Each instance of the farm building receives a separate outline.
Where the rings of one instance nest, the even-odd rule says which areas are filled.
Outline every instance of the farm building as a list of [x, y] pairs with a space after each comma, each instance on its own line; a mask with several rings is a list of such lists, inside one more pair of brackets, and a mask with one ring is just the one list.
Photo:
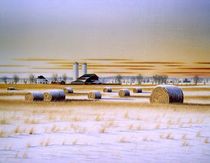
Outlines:
[[41, 76], [38, 76], [36, 80], [37, 84], [47, 84], [48, 82], [48, 81], [44, 76], [40, 75]]
[[85, 74], [83, 75], [76, 80], [72, 82], [70, 83], [72, 84], [101, 84], [100, 80], [99, 82], [99, 77], [95, 74]]

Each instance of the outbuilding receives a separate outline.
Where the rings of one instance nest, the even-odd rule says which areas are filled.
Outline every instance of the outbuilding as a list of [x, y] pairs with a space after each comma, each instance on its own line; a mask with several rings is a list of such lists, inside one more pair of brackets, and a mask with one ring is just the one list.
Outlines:
[[83, 75], [76, 80], [72, 82], [70, 83], [72, 84], [101, 84], [100, 80], [99, 82], [99, 77], [95, 74], [85, 74]]
[[37, 84], [47, 84], [48, 82], [48, 81], [43, 75], [39, 75], [41, 76], [38, 76], [36, 80]]

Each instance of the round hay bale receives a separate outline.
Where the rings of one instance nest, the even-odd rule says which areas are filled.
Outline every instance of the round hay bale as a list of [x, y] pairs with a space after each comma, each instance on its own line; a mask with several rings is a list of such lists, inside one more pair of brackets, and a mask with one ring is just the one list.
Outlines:
[[142, 89], [140, 88], [134, 88], [133, 91], [133, 93], [142, 93]]
[[119, 92], [119, 96], [121, 97], [130, 96], [130, 91], [127, 89], [121, 89]]
[[44, 93], [44, 101], [49, 101], [47, 102], [52, 101], [64, 101], [65, 99], [65, 94], [64, 90], [50, 90]]
[[183, 103], [184, 99], [184, 97], [182, 89], [178, 87], [169, 85], [162, 85], [158, 86], [154, 88], [150, 97], [150, 103], [162, 103], [166, 104], [173, 103]]
[[8, 87], [7, 90], [16, 90], [16, 88], [14, 87]]
[[73, 89], [70, 87], [65, 87], [64, 90], [65, 93], [73, 93]]
[[101, 99], [102, 96], [100, 92], [98, 91], [93, 91], [88, 93], [88, 98], [91, 99]]
[[112, 92], [112, 88], [110, 87], [105, 87], [103, 90], [103, 92]]
[[43, 101], [44, 97], [44, 93], [43, 92], [35, 91], [34, 92], [30, 92], [26, 93], [25, 97], [25, 101], [31, 102], [34, 101]]

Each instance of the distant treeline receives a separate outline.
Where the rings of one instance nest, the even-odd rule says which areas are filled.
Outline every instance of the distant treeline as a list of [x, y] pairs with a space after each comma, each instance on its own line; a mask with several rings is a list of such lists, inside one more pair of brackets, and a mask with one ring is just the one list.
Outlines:
[[[184, 77], [180, 78], [176, 77], [169, 77], [166, 75], [162, 75], [144, 76], [140, 74], [139, 74], [135, 76], [123, 76], [119, 75], [106, 77], [100, 77], [100, 81], [103, 83], [108, 84], [106, 83], [115, 84], [140, 84], [144, 83], [157, 84], [167, 84], [188, 83], [192, 84], [205, 83], [203, 84], [209, 83], [210, 79], [210, 78], [206, 77], [200, 77], [196, 75], [197, 76], [189, 77]], [[1, 77], [0, 80], [1, 83], [10, 84], [24, 83], [25, 84], [35, 84], [39, 82], [37, 82], [37, 78], [35, 75], [31, 74], [26, 78], [21, 78], [16, 74], [12, 76], [14, 77], [9, 77], [5, 76]], [[46, 78], [48, 82], [48, 84], [62, 83], [63, 84], [69, 83], [73, 80], [72, 77], [68, 77], [65, 73], [61, 76], [57, 75], [59, 74], [54, 74], [50, 77]]]

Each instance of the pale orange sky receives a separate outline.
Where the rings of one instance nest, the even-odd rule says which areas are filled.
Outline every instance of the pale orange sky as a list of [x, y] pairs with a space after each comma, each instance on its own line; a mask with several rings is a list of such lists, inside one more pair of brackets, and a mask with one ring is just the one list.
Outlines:
[[[209, 76], [210, 68], [210, 62], [185, 62], [177, 61], [179, 62], [171, 61], [147, 61], [127, 59], [84, 59], [80, 60], [75, 60], [81, 63], [87, 62], [88, 66], [88, 73], [96, 73], [100, 76], [109, 76], [121, 74], [122, 75], [136, 75], [141, 74], [147, 76], [151, 76], [157, 74], [161, 74], [176, 77], [195, 76], [193, 75], [205, 76]], [[43, 74], [47, 76], [52, 76], [53, 73], [58, 73], [60, 76], [65, 73], [70, 77], [72, 76], [72, 64], [76, 61], [72, 60], [73, 61], [63, 58], [17, 58], [12, 61], [18, 64], [6, 64], [0, 65], [0, 69], [1, 68], [7, 71], [0, 72], [0, 75], [9, 75], [18, 74], [25, 77], [32, 73], [36, 75]]]

